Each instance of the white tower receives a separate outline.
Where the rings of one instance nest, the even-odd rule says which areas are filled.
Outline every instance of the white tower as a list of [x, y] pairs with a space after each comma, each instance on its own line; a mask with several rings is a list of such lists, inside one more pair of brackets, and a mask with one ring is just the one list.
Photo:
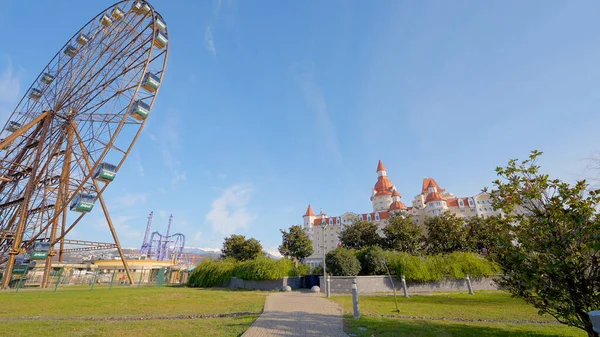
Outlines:
[[304, 225], [304, 229], [307, 230], [312, 231], [314, 223], [316, 216], [313, 211], [311, 205], [309, 204], [306, 212], [304, 216], [303, 215]]
[[373, 207], [374, 212], [387, 211], [392, 203], [393, 202], [392, 197], [393, 193], [396, 189], [393, 183], [388, 179], [386, 169], [381, 160], [380, 159], [377, 169], [378, 179], [373, 189], [371, 199]]

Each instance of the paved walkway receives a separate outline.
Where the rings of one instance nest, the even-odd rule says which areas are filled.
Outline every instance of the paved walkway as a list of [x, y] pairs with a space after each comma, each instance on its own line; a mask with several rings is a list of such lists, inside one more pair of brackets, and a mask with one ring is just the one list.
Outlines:
[[267, 297], [263, 313], [241, 337], [299, 336], [307, 336], [348, 337], [343, 331], [343, 322], [342, 311], [339, 305], [325, 298], [319, 293], [297, 292], [284, 292], [280, 293], [272, 294]]

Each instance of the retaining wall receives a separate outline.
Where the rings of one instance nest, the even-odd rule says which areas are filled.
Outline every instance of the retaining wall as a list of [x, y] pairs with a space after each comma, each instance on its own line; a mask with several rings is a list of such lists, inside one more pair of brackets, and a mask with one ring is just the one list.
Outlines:
[[264, 290], [263, 291], [279, 290], [286, 286], [290, 286], [294, 290], [304, 287], [305, 282], [304, 277], [285, 277], [282, 279], [274, 280], [249, 281], [233, 277], [229, 281], [224, 284], [224, 287], [228, 287], [232, 289]]
[[[398, 291], [402, 292], [402, 284], [400, 279], [393, 276], [391, 281], [389, 276], [331, 276], [330, 281], [331, 293], [350, 293], [353, 279], [357, 279], [357, 286], [359, 293], [369, 293], [392, 292], [394, 287]], [[407, 282], [407, 291], [409, 294], [414, 293], [425, 293], [455, 291], [468, 291], [466, 279], [458, 280], [453, 280], [447, 279], [440, 281], [416, 283], [418, 282]], [[482, 290], [496, 290], [499, 288], [491, 278], [472, 279], [471, 284], [473, 291]], [[322, 275], [319, 282], [324, 285]], [[392, 280], [394, 286], [392, 288]]]

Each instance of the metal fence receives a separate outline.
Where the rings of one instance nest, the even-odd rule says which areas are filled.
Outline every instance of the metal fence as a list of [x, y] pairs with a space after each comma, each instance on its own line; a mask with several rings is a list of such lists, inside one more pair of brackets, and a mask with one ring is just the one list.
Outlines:
[[[59, 287], [80, 286], [89, 286], [91, 291], [97, 287], [121, 287], [128, 286], [143, 287], [185, 284], [189, 275], [189, 271], [176, 269], [164, 268], [150, 268], [130, 269], [133, 281], [133, 283], [129, 282], [124, 269], [114, 268], [107, 269], [105, 268], [85, 269], [81, 268], [53, 268], [50, 272], [46, 283], [46, 288], [54, 288], [55, 292]], [[43, 288], [44, 267], [19, 267], [14, 267], [8, 287], [17, 290], [27, 288]], [[0, 279], [4, 278], [4, 273], [0, 272], [2, 275]]]

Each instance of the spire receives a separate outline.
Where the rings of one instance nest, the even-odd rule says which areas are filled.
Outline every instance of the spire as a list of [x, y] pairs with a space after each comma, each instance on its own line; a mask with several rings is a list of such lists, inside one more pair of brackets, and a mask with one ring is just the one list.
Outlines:
[[304, 216], [315, 216], [315, 215], [310, 204], [309, 204], [306, 212]]
[[377, 170], [377, 172], [386, 171], [386, 169], [381, 160], [379, 160]]

